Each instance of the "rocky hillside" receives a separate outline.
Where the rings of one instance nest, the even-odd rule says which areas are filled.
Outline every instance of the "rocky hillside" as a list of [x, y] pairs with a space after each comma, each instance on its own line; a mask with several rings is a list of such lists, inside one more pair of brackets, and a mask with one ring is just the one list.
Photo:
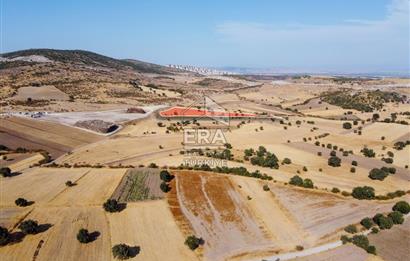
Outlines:
[[126, 60], [116, 59], [88, 51], [78, 50], [31, 49], [1, 54], [0, 57], [0, 98], [11, 98], [16, 95], [20, 87], [37, 86], [53, 86], [65, 93], [76, 98], [82, 98], [86, 99], [98, 96], [111, 96], [120, 97], [132, 95], [138, 95], [138, 90], [135, 89], [135, 82], [146, 82], [145, 74], [171, 75], [180, 72], [174, 69], [159, 65], [144, 62], [136, 60]]

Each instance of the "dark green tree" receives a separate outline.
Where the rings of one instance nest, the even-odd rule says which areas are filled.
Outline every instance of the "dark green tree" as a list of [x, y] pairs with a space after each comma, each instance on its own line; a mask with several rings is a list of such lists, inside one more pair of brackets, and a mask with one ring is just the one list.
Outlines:
[[23, 221], [18, 227], [23, 233], [28, 234], [34, 234], [38, 233], [39, 229], [39, 225], [38, 225], [37, 221], [31, 220], [25, 220], [27, 221]]
[[392, 220], [394, 224], [402, 224], [404, 222], [404, 218], [402, 213], [398, 211], [393, 211], [388, 214], [388, 217]]
[[162, 170], [160, 173], [160, 179], [164, 181], [165, 182], [170, 182], [174, 177], [174, 175], [172, 175], [166, 170]]
[[0, 246], [7, 245], [5, 244], [9, 243], [10, 239], [10, 234], [7, 228], [5, 228], [1, 226], [0, 227]]
[[360, 223], [361, 225], [367, 229], [370, 229], [374, 224], [372, 220], [373, 219], [371, 219], [367, 217], [363, 219], [362, 219]]
[[410, 207], [409, 203], [408, 203], [405, 201], [401, 201], [397, 202], [393, 207], [392, 210], [394, 211], [398, 211], [404, 214], [408, 214], [410, 211]]
[[15, 200], [15, 203], [16, 205], [21, 207], [25, 207], [29, 205], [29, 203], [26, 199], [22, 198], [19, 198]]
[[194, 249], [198, 248], [201, 243], [201, 238], [199, 238], [194, 235], [191, 235], [187, 237], [185, 241], [185, 245], [186, 245], [192, 250], [196, 250]]
[[374, 188], [368, 186], [365, 186], [361, 187], [355, 187], [352, 191], [352, 196], [357, 199], [365, 199], [367, 200], [376, 198], [375, 197], [375, 192]]
[[77, 234], [77, 240], [81, 243], [85, 244], [90, 242], [92, 241], [92, 237], [88, 231], [87, 229], [82, 229], [84, 228], [80, 229], [78, 233]]
[[303, 180], [300, 176], [296, 175], [294, 176], [290, 179], [289, 184], [297, 186], [302, 186], [303, 184]]

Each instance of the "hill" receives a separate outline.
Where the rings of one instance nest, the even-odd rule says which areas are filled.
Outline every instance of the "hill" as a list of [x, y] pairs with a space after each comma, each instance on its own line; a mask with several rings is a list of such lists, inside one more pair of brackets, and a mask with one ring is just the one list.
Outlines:
[[[127, 59], [123, 60], [113, 58], [92, 52], [81, 50], [67, 50], [45, 49], [29, 49], [27, 50], [23, 50], [1, 54], [1, 57], [8, 59], [13, 65], [18, 66], [28, 63], [23, 57], [31, 57], [35, 56], [40, 57], [44, 57], [53, 62], [67, 63], [81, 65], [96, 67], [103, 67], [120, 70], [133, 70], [144, 73], [171, 74], [177, 70], [163, 66], [136, 60]], [[29, 61], [32, 63], [37, 61]]]

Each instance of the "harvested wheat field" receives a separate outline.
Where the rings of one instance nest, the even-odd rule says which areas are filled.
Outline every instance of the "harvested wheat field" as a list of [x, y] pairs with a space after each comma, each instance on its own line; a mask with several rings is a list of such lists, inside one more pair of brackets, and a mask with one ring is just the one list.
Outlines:
[[51, 168], [33, 168], [25, 171], [21, 174], [13, 177], [0, 177], [1, 190], [1, 194], [0, 206], [15, 206], [14, 201], [19, 197], [23, 197], [38, 204], [46, 204], [66, 189], [65, 182], [69, 180], [76, 181], [91, 171], [90, 169], [79, 168], [77, 169], [69, 169], [61, 168], [57, 169]]
[[179, 230], [165, 201], [160, 200], [135, 203], [128, 203], [126, 209], [119, 213], [107, 214], [109, 221], [111, 233], [111, 244], [125, 243], [138, 248], [140, 253], [132, 260], [151, 260], [155, 261], [168, 260], [173, 260], [177, 261], [184, 260], [198, 260], [194, 252], [190, 251], [184, 244], [184, 236]]
[[181, 140], [180, 136], [162, 134], [161, 136], [157, 135], [152, 135], [133, 137], [121, 137], [108, 139], [85, 146], [82, 147], [76, 150], [71, 154], [63, 157], [57, 160], [57, 163], [68, 163], [72, 164], [76, 163], [80, 163], [117, 165], [121, 163], [122, 165], [135, 164], [137, 165], [142, 158], [161, 153], [165, 156], [171, 152], [169, 151], [177, 152], [182, 149]]
[[[125, 169], [111, 169], [104, 168], [100, 169], [90, 169], [83, 175], [75, 181], [76, 185], [72, 187], [67, 188], [54, 197], [48, 204], [55, 206], [59, 206], [96, 205], [100, 206], [110, 197], [120, 182], [125, 173]], [[81, 195], [82, 200], [78, 200], [79, 195]]]
[[[36, 207], [25, 219], [32, 219], [37, 220], [42, 227], [43, 232], [33, 235], [28, 235], [21, 238], [19, 242], [0, 248], [0, 254], [5, 261], [12, 260], [85, 260], [111, 260], [108, 222], [103, 209], [100, 207], [78, 207], [74, 208], [58, 207]], [[95, 241], [86, 245], [80, 244], [75, 237], [80, 228], [85, 228], [94, 233], [96, 237]], [[18, 229], [11, 230], [18, 235]]]
[[33, 155], [25, 159], [19, 161], [8, 166], [13, 172], [19, 172], [28, 168], [33, 165], [39, 163], [42, 159], [43, 161], [44, 157], [42, 154], [38, 153], [34, 153]]
[[76, 147], [85, 145], [103, 139], [96, 134], [59, 124], [35, 120], [23, 117], [10, 117], [8, 118], [0, 118], [0, 136], [2, 144], [10, 148], [24, 147], [28, 149], [41, 149], [48, 152], [55, 158], [65, 153], [70, 151]]

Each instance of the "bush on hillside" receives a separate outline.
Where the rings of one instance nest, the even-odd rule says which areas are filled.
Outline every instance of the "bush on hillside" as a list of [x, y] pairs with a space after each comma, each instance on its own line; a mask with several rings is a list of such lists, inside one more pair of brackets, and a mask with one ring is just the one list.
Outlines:
[[389, 174], [385, 171], [381, 169], [375, 168], [373, 168], [369, 173], [368, 177], [371, 179], [375, 180], [379, 180], [381, 181], [385, 179]]
[[186, 245], [192, 250], [196, 250], [194, 249], [198, 248], [201, 243], [202, 239], [195, 236], [195, 235], [191, 235], [187, 237], [185, 241], [185, 245]]
[[362, 200], [363, 199], [367, 200], [374, 199], [375, 197], [375, 192], [374, 188], [368, 186], [364, 186], [362, 187], [355, 187], [352, 191], [352, 195], [354, 198]]
[[388, 214], [388, 217], [392, 220], [394, 224], [402, 224], [404, 222], [404, 218], [402, 213], [398, 211], [393, 211]]
[[405, 201], [401, 201], [397, 202], [393, 207], [392, 210], [394, 211], [398, 211], [404, 214], [408, 214], [410, 211], [410, 207], [409, 203], [408, 203]]
[[9, 232], [7, 228], [0, 226], [0, 246], [2, 246], [8, 244], [10, 240], [10, 236], [11, 237]]
[[21, 224], [17, 227], [24, 233], [27, 234], [35, 234], [39, 232], [39, 226], [37, 222], [38, 221], [32, 220], [27, 220], [20, 223]]
[[328, 165], [334, 167], [339, 167], [341, 164], [341, 159], [339, 157], [335, 156], [331, 156], [328, 160]]
[[361, 225], [367, 229], [369, 229], [374, 226], [374, 224], [372, 220], [373, 219], [371, 219], [367, 217], [363, 219], [362, 219], [360, 223]]

